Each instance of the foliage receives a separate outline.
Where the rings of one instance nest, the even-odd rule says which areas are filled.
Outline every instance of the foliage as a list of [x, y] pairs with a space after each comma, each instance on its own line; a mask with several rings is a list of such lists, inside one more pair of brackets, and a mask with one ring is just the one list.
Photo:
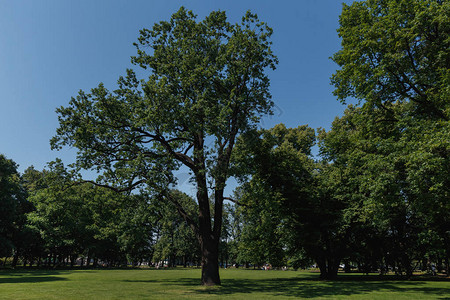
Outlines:
[[[103, 171], [99, 184], [108, 184], [119, 191], [145, 186], [153, 192], [167, 194], [168, 188], [174, 182], [173, 171], [184, 165], [192, 172], [197, 188], [198, 218], [192, 219], [174, 202], [178, 210], [198, 235], [202, 252], [204, 271], [202, 278], [204, 284], [220, 284], [218, 273], [218, 245], [220, 240], [223, 203], [223, 193], [228, 177], [229, 162], [236, 138], [241, 133], [253, 128], [262, 114], [270, 113], [272, 105], [269, 90], [269, 80], [266, 74], [268, 68], [274, 69], [277, 61], [270, 48], [272, 29], [250, 12], [246, 13], [240, 24], [229, 24], [223, 11], [214, 12], [198, 23], [193, 13], [182, 8], [168, 20], [155, 24], [152, 29], [142, 29], [136, 46], [138, 51], [132, 62], [152, 72], [147, 80], [138, 81], [134, 72], [128, 69], [126, 77], [119, 78], [117, 90], [110, 92], [101, 84], [89, 94], [81, 91], [77, 97], [72, 99], [67, 107], [57, 108], [60, 126], [51, 142], [53, 148], [72, 146], [78, 148], [77, 167]], [[210, 212], [209, 190], [214, 194], [213, 218]], [[208, 183], [212, 183], [213, 188], [208, 190]]]
[[424, 1], [418, 0], [367, 0], [344, 5], [340, 20], [339, 35], [342, 39], [342, 49], [333, 56], [333, 60], [341, 67], [332, 77], [332, 82], [336, 88], [334, 94], [343, 102], [351, 96], [364, 101], [368, 109], [375, 107], [389, 111], [395, 102], [408, 103], [406, 113], [437, 119], [449, 120], [450, 80], [450, 54], [448, 50], [450, 46], [448, 35], [450, 31], [450, 5], [449, 1], [431, 0]]
[[[320, 253], [319, 248], [324, 244], [319, 240], [324, 230], [330, 230], [333, 226], [324, 224], [332, 220], [331, 215], [325, 218], [317, 218], [321, 214], [326, 216], [326, 211], [332, 212], [336, 207], [329, 207], [327, 211], [325, 206], [319, 199], [315, 175], [316, 166], [311, 157], [311, 148], [315, 141], [315, 131], [307, 126], [300, 126], [296, 128], [286, 128], [282, 123], [269, 130], [261, 130], [250, 135], [245, 135], [239, 140], [236, 153], [234, 157], [235, 169], [243, 182], [238, 201], [242, 206], [240, 210], [243, 225], [239, 239], [239, 260], [258, 264], [269, 263], [276, 267], [286, 266], [286, 255], [296, 256], [305, 249], [311, 255]], [[327, 204], [332, 203], [327, 199], [323, 199]]]
[[322, 152], [325, 158], [336, 165], [343, 175], [342, 190], [337, 190], [341, 197], [353, 198], [349, 214], [357, 218], [360, 233], [371, 232], [357, 248], [367, 256], [374, 245], [371, 256], [380, 260], [380, 256], [385, 256], [385, 263], [395, 264], [398, 272], [412, 273], [414, 259], [426, 261], [433, 257], [433, 261], [448, 260], [448, 250], [449, 233], [445, 230], [449, 225], [448, 205], [449, 135], [449, 65], [450, 60], [448, 35], [450, 7], [448, 1], [384, 1], [368, 0], [344, 6], [340, 21], [339, 35], [342, 39], [342, 50], [335, 54], [333, 59], [341, 68], [332, 77], [335, 93], [342, 102], [353, 96], [362, 102], [361, 109], [350, 106], [341, 119], [336, 119], [330, 132], [322, 135]]
[[12, 160], [8, 159], [2, 154], [0, 154], [0, 257], [9, 256], [11, 253], [14, 246], [13, 241], [15, 228], [20, 217], [21, 208], [21, 204], [25, 199], [25, 193], [20, 181], [20, 177], [17, 171], [17, 165]]
[[[158, 201], [158, 208], [155, 207], [158, 215], [158, 221], [156, 224], [156, 242], [152, 261], [159, 264], [161, 262], [167, 260], [169, 266], [176, 266], [176, 258], [186, 267], [188, 262], [197, 264], [199, 260], [200, 252], [195, 234], [189, 226], [177, 212], [173, 204], [167, 201]], [[193, 199], [187, 195], [177, 190], [171, 190], [171, 197], [173, 197], [186, 208], [186, 212], [193, 217], [197, 210], [197, 205]]]
[[[443, 250], [447, 248], [448, 234], [444, 228], [448, 228], [449, 223], [448, 206], [448, 194], [447, 190], [449, 163], [447, 154], [449, 150], [449, 133], [448, 122], [423, 121], [419, 123], [413, 119], [405, 117], [402, 121], [392, 123], [380, 122], [378, 118], [384, 118], [372, 113], [367, 113], [363, 109], [350, 106], [343, 117], [334, 121], [331, 132], [320, 134], [321, 153], [340, 170], [340, 188], [334, 189], [339, 197], [349, 199], [351, 205], [347, 211], [347, 215], [355, 220], [353, 235], [359, 232], [359, 236], [353, 238], [368, 244], [368, 248], [361, 251], [366, 254], [378, 251], [378, 260], [384, 255], [389, 262], [397, 264], [397, 270], [412, 273], [412, 261], [424, 259], [429, 251], [437, 251], [429, 246], [437, 247], [436, 242], [426, 242], [427, 238], [439, 236], [439, 248]], [[397, 105], [396, 110], [402, 111], [405, 105]], [[441, 258], [448, 255], [441, 252]], [[355, 245], [354, 250], [361, 246]]]
[[[29, 260], [45, 257], [49, 255], [57, 255], [60, 263], [65, 257], [70, 257], [72, 265], [77, 257], [83, 257], [100, 260], [109, 265], [126, 264], [128, 260], [134, 263], [149, 259], [151, 248], [153, 243], [154, 215], [148, 196], [144, 194], [136, 195], [129, 195], [119, 194], [105, 188], [95, 186], [88, 183], [79, 184], [71, 175], [60, 161], [49, 163], [49, 169], [41, 172], [37, 183], [32, 183], [28, 180], [27, 186], [33, 186], [29, 199], [34, 205], [34, 210], [27, 214], [28, 220], [28, 229], [39, 234], [42, 250]], [[26, 172], [30, 178], [39, 172], [34, 170]]]

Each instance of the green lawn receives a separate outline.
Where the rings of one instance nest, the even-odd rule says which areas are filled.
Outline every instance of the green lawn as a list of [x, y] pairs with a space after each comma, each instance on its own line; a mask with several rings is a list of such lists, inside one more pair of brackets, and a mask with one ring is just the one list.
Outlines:
[[317, 281], [317, 273], [286, 271], [268, 271], [233, 269], [221, 270], [222, 286], [209, 288], [199, 286], [200, 269], [183, 269], [169, 270], [134, 269], [124, 270], [0, 270], [0, 299], [168, 299], [191, 298], [197, 299], [211, 297], [233, 299], [246, 299], [250, 298], [259, 299], [294, 299], [298, 298], [321, 299], [450, 299], [450, 280], [407, 280], [397, 281], [390, 277], [381, 278], [376, 275], [367, 276], [357, 275], [341, 275], [337, 281]]

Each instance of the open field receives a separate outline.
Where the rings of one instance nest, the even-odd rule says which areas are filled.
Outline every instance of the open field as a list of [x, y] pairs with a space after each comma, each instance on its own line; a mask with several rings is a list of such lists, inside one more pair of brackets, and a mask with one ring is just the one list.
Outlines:
[[363, 276], [359, 274], [341, 275], [337, 281], [317, 281], [318, 274], [309, 272], [281, 271], [268, 271], [233, 269], [221, 270], [222, 286], [209, 288], [199, 286], [200, 269], [176, 269], [167, 270], [137, 269], [121, 270], [0, 270], [0, 299], [175, 299], [184, 298], [201, 299], [211, 297], [231, 299], [273, 299], [292, 299], [296, 298], [319, 299], [438, 299], [450, 299], [450, 280], [427, 280], [423, 279], [409, 280], [393, 280], [393, 277], [380, 277], [376, 275]]

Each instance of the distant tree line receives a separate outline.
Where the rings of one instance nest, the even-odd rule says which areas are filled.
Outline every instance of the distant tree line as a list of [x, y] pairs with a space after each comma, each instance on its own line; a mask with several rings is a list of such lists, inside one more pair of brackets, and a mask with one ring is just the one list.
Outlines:
[[[0, 233], [1, 248], [0, 257], [4, 258], [0, 264], [14, 267], [19, 263], [25, 266], [57, 267], [66, 266], [72, 267], [76, 264], [83, 266], [98, 266], [117, 267], [130, 265], [137, 266], [144, 262], [155, 262], [172, 266], [177, 262], [199, 265], [199, 249], [192, 231], [176, 213], [169, 203], [144, 192], [133, 194], [118, 193], [109, 189], [78, 181], [68, 172], [61, 161], [50, 162], [46, 170], [39, 171], [30, 166], [21, 176], [17, 171], [15, 163], [0, 154], [0, 177], [2, 195], [0, 199], [1, 221]], [[186, 207], [195, 210], [196, 205], [192, 198], [174, 189], [170, 194]]]

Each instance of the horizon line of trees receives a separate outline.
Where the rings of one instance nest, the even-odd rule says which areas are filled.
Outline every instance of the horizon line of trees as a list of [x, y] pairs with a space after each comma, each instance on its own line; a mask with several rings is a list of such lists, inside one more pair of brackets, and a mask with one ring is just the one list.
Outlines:
[[[449, 245], [448, 157], [444, 155], [449, 147], [448, 122], [412, 122], [408, 125], [377, 122], [364, 108], [349, 105], [343, 116], [335, 120], [330, 131], [315, 130], [305, 125], [293, 129], [280, 124], [271, 129], [261, 129], [241, 136], [238, 140], [231, 170], [240, 183], [224, 209], [222, 235], [219, 250], [219, 263], [224, 267], [235, 265], [259, 267], [269, 264], [273, 267], [307, 268], [315, 264], [320, 270], [323, 278], [334, 278], [342, 264], [347, 272], [352, 266], [363, 272], [380, 272], [411, 276], [416, 269], [430, 273], [449, 272]], [[82, 181], [67, 170], [60, 160], [49, 163], [48, 169], [39, 172], [30, 166], [22, 175], [18, 174], [15, 163], [1, 155], [2, 211], [1, 249], [0, 258], [12, 255], [11, 266], [16, 266], [19, 261], [24, 265], [51, 266], [80, 264], [98, 266], [98, 261], [107, 266], [139, 265], [143, 262], [161, 263], [167, 266], [201, 264], [201, 257], [195, 235], [171, 202], [143, 190], [139, 193], [118, 193], [110, 189]], [[170, 194], [194, 218], [197, 204], [191, 197], [173, 189]], [[319, 143], [321, 160], [312, 156], [311, 148]], [[367, 129], [375, 125], [380, 127], [377, 131]], [[401, 105], [395, 105], [400, 112], [406, 108]]]
[[[32, 167], [27, 168], [22, 175], [18, 173], [16, 163], [0, 154], [0, 185], [2, 192], [0, 196], [0, 225], [0, 267], [8, 265], [13, 268], [19, 264], [26, 266], [50, 267], [79, 265], [89, 267], [105, 266], [114, 267], [131, 265], [135, 266], [151, 262], [165, 262], [172, 266], [177, 259], [185, 264], [189, 262], [199, 265], [198, 245], [192, 232], [172, 208], [170, 203], [144, 192], [134, 194], [120, 193], [79, 180], [69, 173], [60, 160], [48, 164], [48, 168], [40, 172]], [[196, 205], [192, 198], [174, 189], [170, 194], [186, 207], [195, 210]]]

